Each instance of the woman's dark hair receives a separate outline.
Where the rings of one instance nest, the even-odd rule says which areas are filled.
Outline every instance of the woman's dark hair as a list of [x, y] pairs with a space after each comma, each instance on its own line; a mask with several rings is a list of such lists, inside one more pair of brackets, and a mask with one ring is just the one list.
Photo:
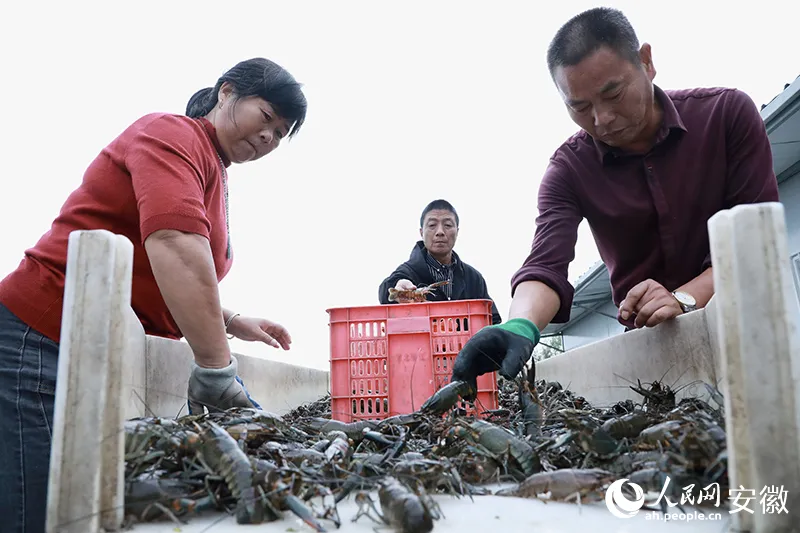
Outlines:
[[223, 83], [227, 82], [232, 85], [235, 99], [251, 96], [258, 96], [269, 102], [278, 114], [291, 124], [289, 136], [294, 136], [300, 129], [305, 119], [307, 107], [307, 101], [301, 89], [302, 85], [296, 81], [290, 73], [275, 63], [265, 58], [254, 58], [240, 62], [220, 77], [215, 86], [199, 90], [190, 98], [186, 108], [186, 115], [195, 118], [207, 115], [218, 102], [218, 94]]

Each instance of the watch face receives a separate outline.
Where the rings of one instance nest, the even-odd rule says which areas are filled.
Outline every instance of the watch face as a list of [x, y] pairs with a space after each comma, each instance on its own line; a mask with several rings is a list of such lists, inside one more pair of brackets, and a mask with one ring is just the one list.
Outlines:
[[673, 294], [680, 304], [691, 307], [696, 305], [695, 299], [690, 295], [683, 292], [677, 291], [673, 293]]

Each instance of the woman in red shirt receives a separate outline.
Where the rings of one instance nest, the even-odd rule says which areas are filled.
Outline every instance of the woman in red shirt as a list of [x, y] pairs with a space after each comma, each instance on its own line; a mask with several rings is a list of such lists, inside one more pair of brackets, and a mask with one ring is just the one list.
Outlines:
[[185, 337], [195, 354], [188, 387], [190, 413], [234, 407], [259, 407], [250, 397], [237, 374], [237, 362], [230, 352], [226, 333], [247, 341], [261, 341], [288, 351], [291, 339], [285, 328], [269, 320], [243, 317], [221, 307], [217, 285], [231, 268], [233, 253], [228, 227], [228, 197], [227, 166], [257, 160], [277, 148], [282, 140], [297, 133], [305, 120], [307, 104], [300, 85], [285, 69], [264, 58], [242, 61], [220, 77], [214, 86], [199, 91], [189, 99], [185, 115], [154, 113], [138, 119], [102, 150], [85, 172], [82, 184], [69, 196], [50, 229], [25, 255], [17, 269], [0, 282], [0, 505], [4, 531], [11, 533], [39, 533], [44, 531], [43, 503], [46, 499], [68, 238], [71, 231], [103, 229], [125, 236], [134, 243], [132, 306], [147, 334], [176, 339]]

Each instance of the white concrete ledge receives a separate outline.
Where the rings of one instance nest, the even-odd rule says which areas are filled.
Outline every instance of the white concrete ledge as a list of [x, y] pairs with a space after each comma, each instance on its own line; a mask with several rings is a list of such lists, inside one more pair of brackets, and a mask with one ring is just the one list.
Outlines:
[[[142, 416], [174, 417], [188, 414], [186, 394], [192, 353], [188, 344], [180, 341], [145, 335], [141, 325], [131, 309], [128, 319], [131, 337], [136, 349], [127, 360], [124, 368], [123, 389], [127, 418]], [[252, 397], [266, 410], [282, 414], [304, 403], [316, 400], [329, 392], [329, 372], [235, 353], [239, 363], [239, 374]]]
[[629, 388], [640, 380], [644, 383], [659, 380], [674, 389], [686, 386], [678, 393], [678, 399], [687, 396], [708, 397], [705, 387], [701, 382], [716, 385], [718, 381], [718, 369], [715, 361], [717, 352], [709, 338], [709, 327], [706, 315], [714, 308], [713, 298], [708, 308], [683, 315], [674, 320], [655, 327], [636, 330], [588, 344], [536, 364], [536, 378], [557, 381], [583, 397], [593, 405], [601, 406], [610, 405], [625, 399], [641, 401], [643, 397]]
[[[303, 403], [316, 400], [329, 391], [329, 372], [235, 353], [239, 363], [239, 374], [252, 397], [266, 410], [281, 414]], [[192, 351], [187, 343], [147, 335], [146, 372], [146, 402], [150, 412], [156, 415], [173, 417], [187, 414], [186, 395]]]
[[734, 528], [757, 533], [781, 533], [800, 530], [796, 513], [800, 511], [800, 340], [783, 205], [777, 202], [752, 205], [741, 205], [714, 215], [709, 221], [712, 260], [722, 268], [714, 270], [714, 283], [719, 295], [719, 325], [715, 341], [719, 344], [723, 368], [729, 458], [729, 477], [732, 488], [754, 489], [757, 498], [762, 498], [761, 490], [770, 487], [788, 491], [785, 505], [789, 513], [763, 513], [760, 509], [751, 515], [735, 516]]
[[[124, 408], [120, 394], [124, 359], [130, 347], [124, 312], [130, 303], [133, 248], [129, 240], [106, 231], [75, 231], [69, 236], [64, 299], [64, 314], [60, 344], [46, 510], [46, 533], [80, 533], [97, 531], [101, 524], [108, 529], [117, 529], [123, 517], [124, 448], [123, 419]], [[16, 490], [12, 486], [0, 490]]]

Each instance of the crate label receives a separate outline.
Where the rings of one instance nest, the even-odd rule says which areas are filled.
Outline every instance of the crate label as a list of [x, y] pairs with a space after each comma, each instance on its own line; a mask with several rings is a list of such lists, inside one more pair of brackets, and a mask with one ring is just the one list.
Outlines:
[[417, 333], [430, 332], [431, 325], [429, 316], [423, 317], [393, 318], [387, 319], [386, 328], [387, 334]]

